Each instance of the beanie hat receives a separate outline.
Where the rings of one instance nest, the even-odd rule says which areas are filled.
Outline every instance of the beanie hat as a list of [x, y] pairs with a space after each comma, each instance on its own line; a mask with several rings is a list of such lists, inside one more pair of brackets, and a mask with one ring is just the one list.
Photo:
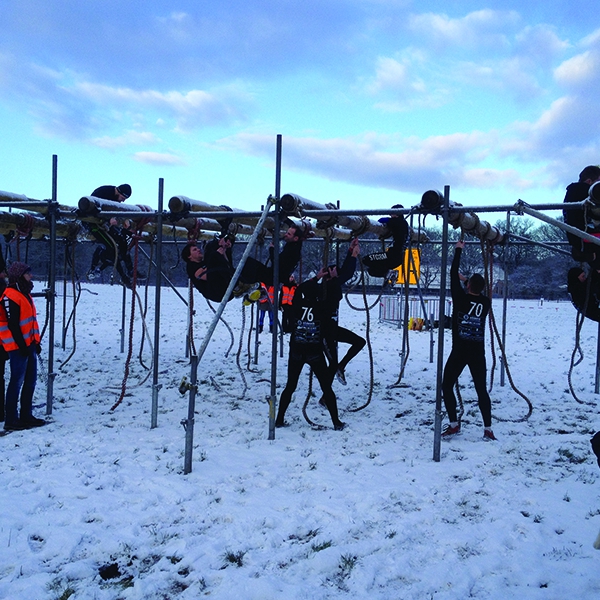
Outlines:
[[10, 283], [15, 283], [26, 273], [31, 271], [31, 268], [27, 264], [20, 262], [13, 262], [8, 269], [7, 275]]
[[118, 192], [126, 198], [128, 198], [131, 196], [132, 192], [131, 186], [128, 184], [121, 184], [116, 188]]

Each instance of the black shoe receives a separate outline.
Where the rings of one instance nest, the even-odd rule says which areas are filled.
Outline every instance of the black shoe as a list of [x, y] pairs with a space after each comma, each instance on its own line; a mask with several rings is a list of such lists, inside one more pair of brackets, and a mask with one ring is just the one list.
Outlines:
[[278, 428], [288, 427], [289, 425], [287, 422], [283, 421], [276, 421], [275, 423], [275, 427]]
[[44, 426], [48, 423], [44, 420], [32, 416], [25, 419], [22, 419], [20, 423], [23, 429], [37, 428], [38, 427]]
[[19, 422], [18, 422], [11, 425], [7, 424], [4, 425], [4, 431], [21, 431], [27, 429], [27, 427], [21, 423]]
[[337, 431], [341, 431], [345, 428], [346, 424], [340, 421], [338, 423], [334, 425], [334, 430]]

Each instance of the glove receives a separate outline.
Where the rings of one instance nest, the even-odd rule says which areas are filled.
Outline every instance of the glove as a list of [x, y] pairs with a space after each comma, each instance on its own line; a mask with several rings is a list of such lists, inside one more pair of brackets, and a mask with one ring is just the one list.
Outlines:
[[35, 351], [37, 355], [40, 355], [42, 350], [41, 344], [37, 343], [35, 347]]

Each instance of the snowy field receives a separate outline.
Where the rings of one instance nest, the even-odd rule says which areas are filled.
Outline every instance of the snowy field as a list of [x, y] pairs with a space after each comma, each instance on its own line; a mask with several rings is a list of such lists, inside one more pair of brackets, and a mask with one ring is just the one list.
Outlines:
[[[375, 365], [372, 403], [360, 412], [349, 411], [367, 400], [370, 361], [366, 347], [347, 370], [348, 386], [334, 383], [345, 431], [333, 431], [328, 414], [312, 397], [307, 414], [328, 429], [312, 430], [301, 414], [309, 380], [305, 370], [287, 417], [291, 427], [276, 430], [276, 439], [268, 442], [269, 334], [263, 334], [258, 365], [246, 371], [246, 340], [239, 360], [248, 384], [247, 394], [236, 364], [241, 313], [240, 300], [231, 301], [223, 315], [237, 336], [229, 357], [230, 333], [220, 324], [200, 366], [192, 473], [183, 475], [185, 434], [180, 420], [187, 418], [188, 396], [178, 393], [179, 382], [190, 370], [185, 354], [186, 307], [170, 289], [162, 292], [158, 428], [150, 429], [152, 380], [139, 362], [141, 322], [136, 318], [132, 366], [126, 398], [114, 412], [109, 411], [119, 395], [127, 351], [120, 353], [120, 288], [87, 284], [76, 312], [76, 353], [61, 369], [73, 346], [70, 331], [64, 351], [57, 328], [55, 402], [48, 426], [0, 437], [0, 598], [15, 600], [146, 600], [210, 598], [214, 600], [402, 599], [600, 599], [600, 552], [592, 548], [600, 526], [600, 471], [590, 447], [590, 436], [600, 428], [599, 399], [594, 393], [597, 323], [585, 322], [580, 339], [585, 358], [572, 375], [579, 402], [569, 393], [568, 371], [575, 338], [575, 312], [569, 303], [512, 301], [508, 303], [507, 356], [513, 383], [535, 406], [526, 422], [527, 403], [495, 374], [492, 395], [496, 443], [482, 441], [482, 424], [468, 373], [461, 378], [465, 412], [462, 435], [442, 444], [440, 463], [433, 460], [436, 362], [430, 363], [430, 334], [410, 331], [410, 355], [401, 386], [395, 387], [400, 365], [401, 332], [372, 313], [370, 330]], [[212, 316], [205, 302], [196, 296], [196, 346]], [[341, 323], [364, 333], [364, 315], [341, 304]], [[44, 416], [46, 389], [39, 380], [35, 413]], [[284, 387], [287, 361], [279, 359], [278, 392]], [[154, 316], [152, 289], [148, 317], [151, 339]], [[152, 365], [148, 343], [143, 348], [143, 363]], [[493, 301], [499, 327], [502, 302]], [[57, 299], [57, 319], [62, 319], [62, 298]], [[450, 350], [450, 333], [446, 333], [445, 354]], [[37, 299], [42, 324], [45, 306]]]

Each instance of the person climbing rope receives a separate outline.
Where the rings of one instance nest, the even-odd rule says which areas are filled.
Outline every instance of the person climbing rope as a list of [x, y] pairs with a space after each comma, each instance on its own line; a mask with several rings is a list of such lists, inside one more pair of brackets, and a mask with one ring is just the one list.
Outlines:
[[[394, 215], [394, 216], [380, 218], [379, 222], [386, 225], [393, 237], [393, 244], [383, 252], [371, 253], [363, 258], [363, 264], [366, 268], [369, 275], [373, 277], [386, 277], [390, 271], [396, 268], [403, 263], [408, 234], [408, 224], [403, 215]], [[404, 208], [398, 204], [391, 208]]]
[[464, 241], [457, 241], [450, 273], [451, 290], [453, 307], [452, 314], [452, 349], [444, 368], [442, 382], [442, 391], [449, 422], [442, 435], [443, 440], [461, 433], [461, 425], [457, 417], [457, 401], [453, 389], [464, 368], [468, 365], [478, 397], [478, 405], [483, 418], [484, 426], [483, 436], [486, 441], [497, 440], [491, 428], [492, 421], [491, 402], [486, 385], [486, 364], [484, 338], [486, 318], [490, 310], [491, 300], [483, 294], [485, 283], [484, 277], [476, 273], [470, 276], [464, 289], [459, 276], [459, 267]]

